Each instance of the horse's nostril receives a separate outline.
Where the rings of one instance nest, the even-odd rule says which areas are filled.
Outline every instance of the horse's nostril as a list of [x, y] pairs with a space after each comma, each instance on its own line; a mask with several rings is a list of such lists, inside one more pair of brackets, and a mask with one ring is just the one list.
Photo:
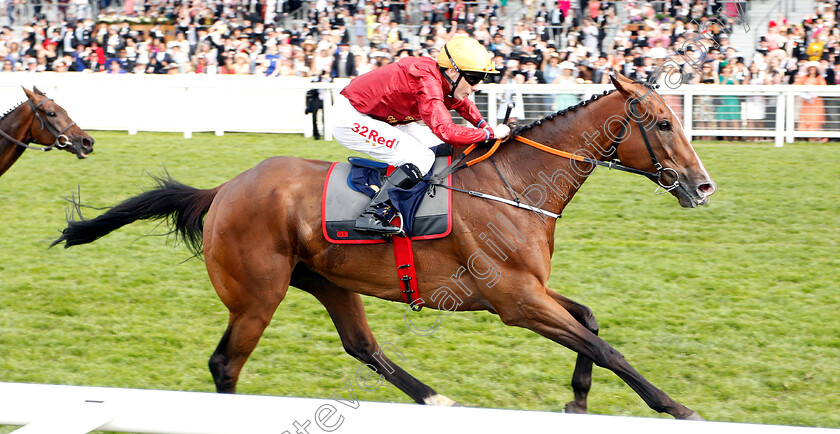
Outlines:
[[82, 141], [82, 145], [86, 148], [90, 148], [92, 147], [94, 143], [94, 139], [92, 138], [83, 138]]
[[704, 183], [698, 186], [698, 191], [707, 196], [712, 194], [715, 190], [715, 188], [713, 184], [709, 183]]

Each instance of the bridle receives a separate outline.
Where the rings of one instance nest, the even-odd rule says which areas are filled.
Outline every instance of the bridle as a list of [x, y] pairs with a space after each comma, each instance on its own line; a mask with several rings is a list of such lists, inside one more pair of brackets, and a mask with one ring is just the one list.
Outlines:
[[[630, 101], [630, 114], [637, 125], [644, 141], [645, 145], [655, 169], [657, 173], [652, 173], [631, 168], [617, 163], [613, 160], [606, 163], [599, 161], [596, 163], [601, 166], [638, 174], [645, 176], [654, 181], [664, 190], [660, 192], [658, 188], [655, 194], [662, 194], [670, 191], [680, 186], [679, 176], [675, 169], [663, 167], [654, 153], [641, 119], [637, 106], [640, 100], [635, 98]], [[629, 115], [622, 123], [618, 134], [611, 147], [614, 154], [622, 140], [620, 140], [624, 135], [626, 128], [631, 121]], [[675, 181], [670, 185], [664, 185], [662, 179], [662, 174], [670, 171], [674, 175]]]
[[[635, 122], [639, 129], [656, 172], [652, 173], [626, 166], [613, 159], [607, 162], [602, 161], [585, 156], [571, 153], [548, 146], [519, 135], [510, 138], [547, 153], [569, 159], [612, 169], [645, 176], [658, 184], [655, 194], [663, 194], [680, 187], [679, 176], [675, 169], [662, 166], [652, 149], [650, 142], [637, 107], [640, 99], [635, 98], [630, 101], [630, 115], [622, 120], [619, 132], [610, 148], [614, 155], [618, 147], [624, 141], [623, 137], [630, 122]], [[500, 145], [501, 140], [496, 140], [490, 150], [484, 154], [465, 163], [460, 163], [470, 152], [476, 148], [475, 144], [469, 147], [447, 167], [441, 172], [432, 176], [429, 182], [431, 186], [429, 195], [434, 195], [434, 187], [438, 186], [449, 189], [466, 193], [474, 196], [501, 202], [555, 218], [560, 218], [560, 215], [527, 205], [523, 205], [516, 196], [513, 201], [473, 191], [469, 191], [447, 186], [441, 182], [446, 176], [491, 157]], [[674, 182], [668, 186], [662, 182], [662, 175], [667, 172], [671, 172], [675, 178]], [[585, 105], [586, 101], [580, 104]], [[570, 110], [575, 110], [573, 106]]]
[[[655, 193], [660, 194], [666, 193], [680, 186], [679, 176], [675, 169], [663, 167], [654, 153], [637, 108], [638, 98], [630, 101], [630, 115], [622, 121], [620, 130], [611, 146], [613, 154], [622, 142], [627, 126], [634, 121], [639, 129], [656, 172], [652, 173], [626, 166], [615, 160], [611, 160], [606, 162], [590, 158], [586, 156], [574, 154], [553, 148], [521, 136], [515, 136], [513, 139], [548, 153], [570, 159], [612, 169], [645, 176], [659, 185]], [[669, 185], [663, 184], [662, 175], [667, 172], [672, 173], [675, 178], [674, 182]]]
[[[55, 141], [52, 145], [37, 146], [33, 146], [22, 142], [16, 139], [1, 129], [0, 134], [13, 143], [24, 148], [45, 151], [49, 151], [55, 148], [64, 148], [72, 144], [72, 140], [64, 134], [67, 130], [76, 125], [76, 123], [72, 122], [60, 131], [42, 117], [38, 110], [45, 103], [54, 100], [51, 98], [47, 98], [35, 105], [31, 100], [27, 100], [32, 110], [35, 117], [40, 121], [42, 130], [46, 129], [49, 132], [55, 137]], [[62, 144], [62, 137], [64, 141]]]

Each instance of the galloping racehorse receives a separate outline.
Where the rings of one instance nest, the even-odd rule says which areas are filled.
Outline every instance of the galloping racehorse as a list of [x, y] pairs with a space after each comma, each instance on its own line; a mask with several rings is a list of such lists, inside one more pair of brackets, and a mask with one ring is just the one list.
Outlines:
[[[34, 149], [46, 151], [56, 148], [62, 148], [74, 154], [80, 159], [86, 158], [93, 150], [94, 139], [73, 122], [62, 107], [58, 106], [54, 101], [36, 88], [31, 91], [24, 88], [28, 100], [5, 114], [0, 120], [0, 177], [4, 174], [18, 159], [26, 149]], [[43, 145], [43, 147], [29, 146], [33, 142]]]
[[[527, 328], [579, 353], [572, 380], [574, 399], [565, 406], [568, 412], [586, 412], [593, 362], [618, 374], [652, 409], [685, 419], [701, 419], [698, 415], [649, 383], [615, 349], [598, 337], [598, 326], [591, 310], [545, 286], [551, 273], [555, 220], [546, 216], [560, 213], [598, 163], [648, 176], [676, 197], [684, 208], [707, 204], [716, 187], [683, 132], [680, 121], [652, 87], [617, 75], [612, 78], [617, 91], [607, 92], [517, 130], [515, 137], [499, 147], [492, 159], [454, 173], [453, 188], [496, 196], [519, 196], [520, 208], [465, 195], [453, 201], [453, 228], [449, 237], [415, 243], [416, 269], [426, 308], [451, 311], [486, 310], [498, 315], [505, 324]], [[219, 392], [234, 393], [240, 371], [291, 285], [314, 295], [327, 309], [349, 354], [367, 364], [420, 404], [452, 405], [457, 404], [407, 373], [382, 353], [368, 325], [360, 294], [401, 302], [401, 289], [392, 274], [393, 261], [389, 244], [345, 245], [330, 244], [321, 233], [321, 193], [330, 162], [273, 156], [216, 188], [201, 190], [166, 179], [159, 179], [157, 188], [128, 199], [92, 220], [71, 221], [54, 245], [65, 241], [65, 247], [87, 243], [138, 219], [168, 219], [176, 233], [198, 254], [202, 248], [211, 282], [230, 313], [229, 324], [208, 364]], [[617, 157], [621, 164], [604, 162]]]

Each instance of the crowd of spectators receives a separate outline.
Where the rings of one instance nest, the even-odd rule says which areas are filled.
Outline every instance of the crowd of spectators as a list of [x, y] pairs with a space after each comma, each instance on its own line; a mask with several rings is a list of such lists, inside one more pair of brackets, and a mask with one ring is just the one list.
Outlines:
[[[96, 18], [79, 16], [50, 21], [42, 14], [15, 31], [9, 26], [0, 30], [0, 71], [32, 71], [179, 74], [193, 73], [256, 74], [271, 76], [321, 76], [325, 70], [333, 77], [352, 77], [407, 56], [436, 56], [442, 45], [456, 34], [469, 34], [488, 46], [501, 73], [494, 81], [537, 83], [574, 82], [606, 82], [608, 68], [616, 68], [634, 79], [646, 80], [669, 59], [684, 66], [689, 58], [699, 58], [700, 52], [692, 51], [690, 41], [702, 32], [717, 43], [709, 43], [703, 68], [684, 68], [686, 82], [698, 83], [793, 84], [806, 75], [807, 65], [813, 65], [829, 84], [838, 83], [840, 67], [840, 0], [824, 1], [803, 23], [792, 23], [783, 18], [770, 22], [768, 31], [760, 37], [755, 56], [747, 59], [729, 43], [726, 27], [706, 24], [713, 18], [721, 19], [716, 1], [682, 0], [619, 3], [602, 1], [526, 0], [525, 18], [506, 29], [501, 20], [506, 1], [452, 2], [409, 2], [321, 0], [306, 3], [305, 24], [291, 24], [287, 29], [276, 23], [297, 4], [286, 1], [277, 3], [277, 10], [267, 11], [266, 4], [235, 0], [163, 0], [138, 3], [129, 0], [104, 9]], [[738, 30], [732, 17], [722, 21], [730, 32]], [[623, 8], [627, 19], [619, 23], [617, 7]], [[406, 4], [421, 12], [409, 18]], [[731, 77], [723, 78], [724, 68], [731, 67]], [[138, 26], [141, 17], [154, 25]]]
[[[704, 0], [627, 1], [621, 3], [591, 0], [523, 0], [524, 19], [505, 27], [507, 0], [452, 1], [320, 0], [272, 0], [264, 3], [245, 0], [127, 0], [112, 4], [98, 0], [103, 7], [96, 17], [90, 16], [93, 8], [78, 7], [69, 13], [67, 0], [57, 0], [59, 19], [51, 20], [39, 9], [33, 21], [0, 29], [0, 72], [33, 71], [158, 74], [253, 74], [269, 76], [332, 77], [351, 78], [407, 56], [436, 56], [445, 42], [458, 34], [470, 35], [486, 45], [501, 73], [489, 78], [498, 83], [607, 83], [609, 68], [615, 68], [633, 79], [648, 80], [666, 63], [679, 64], [683, 82], [719, 84], [840, 84], [840, 0], [821, 1], [803, 22], [791, 22], [781, 16], [769, 23], [758, 39], [754, 55], [747, 58], [729, 43], [729, 33], [740, 30], [736, 14], [721, 14], [720, 6], [734, 4]], [[716, 120], [751, 119], [764, 110], [755, 100], [737, 108], [750, 113], [714, 113]], [[302, 20], [290, 20], [289, 13], [302, 6]], [[12, 6], [3, 9], [10, 23], [14, 22]], [[697, 37], [704, 39], [704, 47], [698, 47]]]
[[[488, 79], [496, 83], [607, 83], [611, 67], [636, 80], [662, 80], [663, 65], [678, 65], [682, 83], [735, 85], [840, 84], [840, 0], [819, 1], [802, 22], [793, 22], [782, 16], [750, 30], [758, 33], [754, 53], [747, 56], [729, 44], [729, 34], [743, 31], [737, 15], [748, 12], [748, 4], [711, 0], [674, 0], [609, 2], [593, 0], [522, 0], [521, 20], [511, 23], [508, 0], [449, 1], [329, 0], [95, 0], [35, 0], [34, 19], [22, 20], [19, 0], [0, 0], [0, 14], [11, 25], [0, 28], [0, 72], [80, 72], [118, 74], [239, 74], [310, 77], [315, 81], [351, 78], [411, 55], [436, 57], [445, 42], [459, 34], [473, 36], [488, 48], [499, 72]], [[697, 129], [769, 129], [776, 110], [765, 97], [700, 97], [694, 105]], [[840, 129], [840, 101], [804, 93], [797, 101], [798, 129]], [[577, 96], [560, 94], [536, 104], [540, 110], [563, 108], [576, 102]], [[500, 105], [523, 96], [508, 91]], [[681, 111], [681, 102], [673, 101], [675, 110]], [[520, 118], [524, 104], [517, 104]]]

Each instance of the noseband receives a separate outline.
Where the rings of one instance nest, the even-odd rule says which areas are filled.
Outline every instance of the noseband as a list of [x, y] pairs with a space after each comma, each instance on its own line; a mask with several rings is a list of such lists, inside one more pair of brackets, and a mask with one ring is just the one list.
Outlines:
[[[0, 134], [15, 144], [24, 148], [45, 151], [49, 151], [55, 148], [63, 148], [68, 146], [73, 142], [64, 134], [67, 130], [76, 125], [74, 121], [60, 131], [50, 123], [45, 120], [38, 111], [38, 108], [47, 102], [54, 100], [51, 98], [47, 98], [36, 105], [30, 99], [28, 102], [32, 110], [35, 117], [40, 121], [42, 130], [47, 129], [55, 138], [55, 142], [48, 146], [32, 146], [16, 139], [1, 129]], [[62, 143], [62, 137], [65, 141]]]

